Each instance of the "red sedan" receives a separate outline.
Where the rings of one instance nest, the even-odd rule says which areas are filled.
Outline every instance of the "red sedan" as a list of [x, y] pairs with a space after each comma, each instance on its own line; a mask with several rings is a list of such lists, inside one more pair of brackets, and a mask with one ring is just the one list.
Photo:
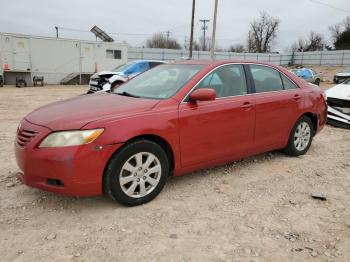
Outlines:
[[326, 121], [326, 107], [325, 96], [319, 87], [309, 84], [281, 67], [259, 62], [231, 61], [187, 61], [159, 66], [140, 75], [121, 86], [111, 94], [104, 93], [78, 97], [44, 106], [27, 115], [21, 122], [18, 128], [15, 144], [15, 152], [20, 171], [17, 177], [27, 185], [49, 191], [76, 196], [90, 196], [105, 193], [122, 204], [132, 206], [148, 202], [160, 193], [169, 176], [177, 176], [199, 169], [210, 167], [272, 150], [283, 149], [289, 154], [295, 156], [302, 155], [308, 151], [314, 135], [322, 129]]

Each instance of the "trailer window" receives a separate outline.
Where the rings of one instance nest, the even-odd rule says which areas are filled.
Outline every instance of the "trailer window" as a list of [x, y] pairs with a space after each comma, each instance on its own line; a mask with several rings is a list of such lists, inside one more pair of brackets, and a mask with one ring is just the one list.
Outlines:
[[122, 57], [122, 55], [121, 50], [115, 50], [107, 49], [106, 52], [106, 58], [111, 59], [121, 59]]

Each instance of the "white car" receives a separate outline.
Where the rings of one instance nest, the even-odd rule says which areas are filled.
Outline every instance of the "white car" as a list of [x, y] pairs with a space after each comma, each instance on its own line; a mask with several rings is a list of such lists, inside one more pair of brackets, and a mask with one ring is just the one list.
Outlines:
[[340, 72], [335, 74], [333, 79], [334, 83], [338, 84], [347, 79], [350, 78], [350, 67], [345, 68], [342, 72]]
[[120, 85], [139, 74], [148, 70], [158, 65], [166, 63], [164, 61], [152, 60], [136, 60], [138, 61], [133, 61], [126, 64], [120, 66], [110, 71], [105, 71], [99, 72], [91, 76], [89, 84], [89, 89], [87, 93], [89, 94], [99, 92], [108, 92], [113, 91], [116, 87]]
[[335, 126], [346, 128], [350, 129], [350, 79], [349, 79], [325, 91], [327, 98], [328, 107], [328, 111], [327, 118], [329, 123]]

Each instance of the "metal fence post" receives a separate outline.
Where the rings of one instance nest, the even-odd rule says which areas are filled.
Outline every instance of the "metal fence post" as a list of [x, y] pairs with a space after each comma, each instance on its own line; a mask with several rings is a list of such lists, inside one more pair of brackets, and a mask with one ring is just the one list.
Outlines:
[[304, 52], [302, 51], [301, 65], [303, 65]]
[[345, 51], [344, 49], [342, 55], [341, 63], [342, 67], [344, 65], [344, 61]]
[[279, 64], [281, 67], [282, 63], [282, 54], [278, 55], [280, 56], [280, 62]]
[[320, 65], [322, 64], [322, 59], [323, 51], [321, 51], [320, 58], [319, 66]]
[[164, 49], [162, 49], [162, 59], [164, 62]]

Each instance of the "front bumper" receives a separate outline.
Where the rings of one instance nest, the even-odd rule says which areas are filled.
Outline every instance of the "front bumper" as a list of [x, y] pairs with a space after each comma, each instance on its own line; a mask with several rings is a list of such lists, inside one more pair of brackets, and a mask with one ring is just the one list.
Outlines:
[[109, 82], [100, 78], [94, 78], [89, 81], [89, 88], [88, 93], [93, 93], [98, 92], [103, 90], [103, 86], [107, 83]]
[[37, 131], [37, 135], [24, 146], [21, 146], [15, 141], [15, 152], [17, 163], [20, 169], [17, 176], [20, 181], [29, 186], [52, 192], [68, 195], [81, 196], [93, 196], [102, 194], [102, 182], [104, 169], [109, 159], [112, 155], [122, 144], [102, 145], [91, 143], [86, 145], [56, 148], [38, 148], [39, 142], [51, 132], [49, 129], [35, 125], [23, 120], [20, 127], [23, 128]]
[[335, 75], [333, 79], [333, 82], [337, 84], [346, 80], [350, 78], [350, 76], [339, 76]]

